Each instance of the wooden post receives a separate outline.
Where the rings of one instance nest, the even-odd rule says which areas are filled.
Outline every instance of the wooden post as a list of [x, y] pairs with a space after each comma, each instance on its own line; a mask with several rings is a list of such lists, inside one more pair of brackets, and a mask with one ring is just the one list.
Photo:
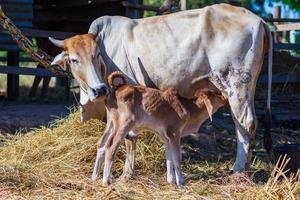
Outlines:
[[[19, 75], [15, 74], [7, 74], [7, 95], [9, 100], [16, 100], [19, 95]], [[8, 52], [7, 55], [7, 65], [10, 66], [19, 66], [19, 52]]]
[[181, 6], [181, 10], [186, 10], [187, 8], [186, 0], [180, 0]]
[[[131, 8], [126, 8], [126, 15], [125, 13], [126, 17], [128, 17], [133, 19], [137, 19], [140, 18], [140, 10]], [[135, 4], [139, 4], [140, 1], [138, 0], [128, 0], [128, 2]]]
[[[273, 9], [273, 18], [279, 18], [277, 19], [281, 18], [281, 7], [279, 6], [275, 6]], [[278, 43], [279, 41], [280, 43], [280, 37], [277, 32], [274, 32], [274, 42]], [[279, 24], [279, 22], [274, 22], [274, 24], [275, 26]]]

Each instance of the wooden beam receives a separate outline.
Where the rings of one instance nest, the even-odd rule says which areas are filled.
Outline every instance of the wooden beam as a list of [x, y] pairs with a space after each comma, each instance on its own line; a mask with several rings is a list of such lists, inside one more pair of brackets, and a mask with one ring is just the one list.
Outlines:
[[[273, 74], [272, 77], [272, 83], [283, 83], [287, 82], [292, 83], [299, 83], [300, 81], [300, 77], [299, 75], [285, 74]], [[268, 82], [268, 75], [266, 74], [262, 74], [264, 75], [260, 75], [257, 83], [263, 84], [267, 84]]]
[[[31, 37], [46, 38], [50, 36], [55, 38], [58, 39], [64, 39], [75, 35], [78, 33], [68, 32], [52, 31], [42, 30], [27, 28], [20, 28], [23, 34], [29, 37]], [[8, 31], [2, 29], [1, 28], [0, 33], [4, 33], [9, 34]]]
[[137, 9], [141, 10], [145, 10], [157, 12], [161, 11], [159, 9], [159, 7], [153, 6], [142, 5], [138, 4], [134, 4], [127, 1], [122, 1], [122, 5], [127, 8]]
[[300, 50], [300, 44], [296, 44], [284, 43], [274, 43], [274, 49], [289, 50]]
[[30, 68], [26, 67], [10, 66], [0, 66], [0, 73], [9, 74], [14, 75], [12, 74], [25, 75], [42, 76], [54, 77], [56, 76], [55, 74], [51, 72], [46, 69], [40, 68]]
[[295, 23], [291, 24], [280, 24], [276, 25], [276, 31], [280, 32], [281, 31], [287, 31], [296, 30], [300, 30], [300, 23]]
[[300, 22], [300, 19], [288, 18], [262, 18], [267, 22]]

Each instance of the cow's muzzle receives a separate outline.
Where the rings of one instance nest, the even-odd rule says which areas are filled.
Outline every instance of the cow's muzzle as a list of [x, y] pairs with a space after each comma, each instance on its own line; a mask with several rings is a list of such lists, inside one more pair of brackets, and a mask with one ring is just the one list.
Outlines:
[[101, 86], [94, 88], [88, 88], [87, 93], [90, 100], [93, 101], [100, 97], [107, 95], [109, 91], [107, 87], [105, 85], [101, 85]]

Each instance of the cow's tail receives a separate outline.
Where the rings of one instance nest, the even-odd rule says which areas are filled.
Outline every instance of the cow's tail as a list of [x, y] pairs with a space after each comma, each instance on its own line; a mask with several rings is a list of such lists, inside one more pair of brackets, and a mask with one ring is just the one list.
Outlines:
[[[112, 91], [114, 91], [120, 87], [120, 86], [128, 84], [127, 83], [127, 79], [123, 73], [119, 71], [114, 71], [116, 72], [113, 72], [108, 76], [107, 80], [109, 87]], [[120, 81], [121, 79], [121, 83]]]
[[272, 123], [271, 104], [271, 97], [272, 77], [272, 72], [273, 52], [273, 39], [272, 34], [266, 23], [264, 23], [265, 29], [266, 34], [267, 32], [268, 41], [269, 45], [268, 43], [269, 48], [268, 49], [268, 85], [267, 102], [267, 106], [265, 114], [265, 123], [264, 142], [263, 140], [264, 147], [271, 158], [272, 160], [273, 156], [272, 141], [271, 131]]

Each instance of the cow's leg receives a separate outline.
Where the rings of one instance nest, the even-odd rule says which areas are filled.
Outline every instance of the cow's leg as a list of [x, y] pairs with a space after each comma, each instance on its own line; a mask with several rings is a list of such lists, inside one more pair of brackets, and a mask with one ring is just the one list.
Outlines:
[[97, 154], [96, 158], [93, 172], [92, 176], [92, 180], [95, 181], [99, 176], [100, 168], [103, 162], [105, 154], [105, 146], [106, 142], [111, 134], [112, 130], [112, 124], [110, 123], [108, 123], [105, 131], [104, 132], [104, 133], [99, 140], [97, 144]]
[[172, 154], [170, 150], [170, 139], [168, 135], [167, 134], [166, 130], [160, 130], [162, 131], [158, 131], [158, 135], [162, 143], [163, 141], [165, 148], [166, 165], [167, 167], [167, 182], [171, 184], [175, 183], [174, 182], [174, 167], [173, 163]]
[[256, 117], [254, 107], [254, 101], [253, 97], [254, 95], [247, 99], [248, 95], [241, 97], [242, 92], [240, 91], [239, 93], [235, 93], [228, 99], [231, 108], [232, 114], [233, 119], [235, 124], [237, 137], [237, 154], [235, 162], [233, 169], [234, 172], [240, 172], [245, 170], [248, 166], [251, 160], [251, 155], [252, 153], [250, 148], [252, 139], [256, 128]]
[[123, 173], [121, 176], [121, 180], [125, 181], [133, 177], [135, 172], [135, 164], [136, 146], [136, 141], [137, 139], [135, 131], [130, 131], [126, 137], [125, 141], [126, 151], [126, 159], [124, 167]]

